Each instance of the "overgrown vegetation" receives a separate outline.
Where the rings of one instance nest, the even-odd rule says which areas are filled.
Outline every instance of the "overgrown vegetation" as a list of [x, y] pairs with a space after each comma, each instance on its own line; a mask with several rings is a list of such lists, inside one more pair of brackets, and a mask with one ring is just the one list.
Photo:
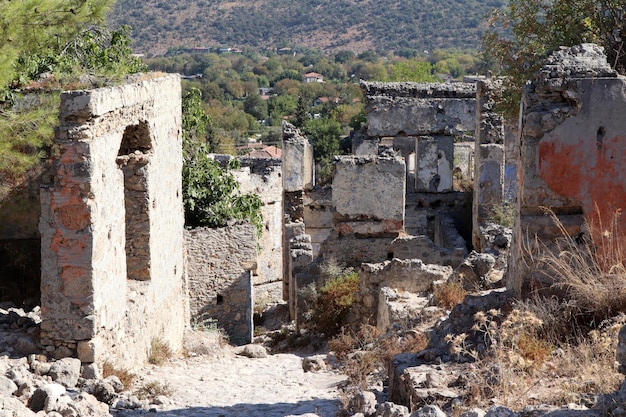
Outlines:
[[[48, 156], [52, 142], [54, 126], [58, 123], [59, 90], [86, 86], [77, 82], [78, 77], [86, 74], [113, 79], [119, 79], [128, 74], [145, 70], [145, 65], [133, 55], [130, 46], [130, 30], [127, 26], [111, 31], [102, 26], [104, 15], [113, 1], [45, 1], [1, 2], [0, 7], [0, 101], [0, 137], [4, 138], [0, 146], [0, 196], [5, 192], [3, 188], [15, 185], [25, 173], [40, 163], [41, 159]], [[36, 96], [24, 93], [24, 89], [45, 90]]]
[[[559, 405], [580, 401], [584, 396], [610, 393], [617, 389], [623, 378], [614, 367], [618, 332], [626, 322], [626, 273], [621, 245], [622, 237], [618, 212], [604, 224], [598, 214], [593, 224], [587, 225], [588, 236], [570, 235], [554, 213], [547, 211], [562, 234], [554, 246], [538, 241], [531, 241], [525, 249], [531, 257], [529, 263], [553, 280], [551, 286], [535, 293], [526, 300], [515, 301], [510, 312], [492, 310], [479, 312], [474, 316], [475, 324], [471, 330], [447, 337], [452, 354], [473, 362], [466, 385], [468, 393], [467, 407], [485, 406], [494, 398], [499, 398], [506, 407], [519, 408], [525, 406], [530, 395], [544, 403]], [[536, 390], [540, 384], [544, 389]]]
[[494, 12], [489, 22], [489, 29], [484, 36], [484, 46], [487, 58], [497, 65], [502, 75], [507, 75], [506, 89], [499, 99], [499, 106], [509, 118], [515, 117], [518, 110], [521, 96], [521, 88], [542, 65], [542, 59], [561, 46], [571, 46], [586, 42], [593, 42], [604, 46], [611, 65], [623, 74], [626, 67], [626, 53], [622, 36], [626, 28], [623, 17], [626, 2], [622, 0], [609, 2], [597, 0], [572, 1], [568, 0], [543, 1], [539, 0], [511, 0], [506, 9]]
[[201, 94], [198, 90], [192, 90], [183, 99], [183, 116], [184, 138], [183, 149], [184, 157], [183, 176], [183, 201], [185, 209], [185, 222], [187, 226], [193, 227], [202, 226], [219, 227], [226, 226], [230, 220], [249, 220], [256, 228], [258, 236], [263, 232], [263, 220], [261, 212], [262, 201], [256, 194], [241, 194], [238, 190], [240, 186], [230, 170], [238, 168], [238, 160], [232, 159], [228, 162], [228, 166], [224, 170], [210, 155], [214, 145], [210, 140], [211, 120], [203, 111], [200, 100]]
[[158, 396], [171, 396], [173, 392], [172, 388], [169, 384], [156, 381], [149, 381], [144, 384], [135, 391], [135, 393], [140, 400], [147, 399], [153, 399]]
[[337, 334], [341, 329], [354, 301], [354, 296], [358, 290], [359, 274], [350, 269], [341, 268], [338, 274], [331, 273], [332, 277], [326, 279], [324, 284], [318, 290], [316, 299], [314, 301], [311, 314], [311, 323], [314, 329], [328, 337]]

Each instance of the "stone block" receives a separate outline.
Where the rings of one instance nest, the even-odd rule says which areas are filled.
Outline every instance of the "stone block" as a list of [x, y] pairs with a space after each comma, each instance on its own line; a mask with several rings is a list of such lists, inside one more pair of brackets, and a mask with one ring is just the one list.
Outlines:
[[294, 192], [309, 189], [314, 185], [314, 174], [313, 147], [307, 138], [297, 129], [291, 124], [284, 122], [283, 127], [282, 162], [283, 188], [287, 192]]
[[373, 137], [394, 136], [417, 136], [437, 133], [449, 135], [458, 135], [475, 129], [476, 94], [475, 85], [470, 83], [446, 84], [394, 83], [373, 83], [365, 82], [360, 85], [366, 98], [366, 110], [368, 121], [368, 135]]
[[354, 219], [404, 221], [404, 212], [406, 177], [406, 167], [404, 161], [397, 157], [387, 157], [346, 156], [335, 159], [335, 173], [332, 184], [333, 192], [332, 200], [338, 216], [348, 219]]
[[453, 191], [454, 146], [454, 138], [450, 136], [441, 136], [435, 137], [423, 136], [417, 139], [416, 150], [416, 158], [417, 162], [416, 171], [416, 191], [421, 192], [448, 192]]

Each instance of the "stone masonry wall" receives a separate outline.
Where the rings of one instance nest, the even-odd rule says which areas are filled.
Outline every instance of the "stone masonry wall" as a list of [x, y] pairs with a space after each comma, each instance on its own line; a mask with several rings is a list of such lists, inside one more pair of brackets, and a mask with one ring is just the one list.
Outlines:
[[[453, 192], [454, 143], [475, 130], [476, 98], [476, 89], [473, 83], [444, 84], [440, 83], [392, 83], [364, 82], [360, 84], [366, 100], [365, 109], [368, 121], [367, 133], [371, 138], [392, 137], [394, 147], [407, 161], [414, 165], [406, 167], [416, 192]], [[416, 154], [413, 159], [410, 154]]]
[[186, 269], [189, 285], [191, 321], [199, 325], [217, 322], [217, 326], [224, 329], [234, 343], [243, 344], [251, 342], [253, 332], [252, 315], [252, 304], [253, 296], [251, 272], [256, 268], [257, 255], [255, 229], [251, 224], [246, 223], [220, 228], [201, 227], [185, 231], [185, 236], [187, 265]]
[[626, 126], [623, 115], [626, 110], [626, 78], [617, 75], [607, 62], [602, 48], [591, 44], [584, 44], [562, 49], [552, 54], [524, 91], [520, 120], [521, 132], [520, 146], [518, 203], [507, 286], [520, 295], [537, 285], [550, 284], [550, 277], [533, 268], [525, 251], [525, 243], [536, 236], [550, 248], [562, 233], [549, 216], [545, 214], [543, 207], [551, 208], [571, 236], [588, 233], [584, 223], [588, 224], [600, 258], [605, 249], [601, 244], [601, 234], [613, 233], [612, 237], [624, 244], [624, 229], [606, 230], [617, 210], [626, 209], [626, 172], [623, 168], [623, 162], [626, 158]]
[[474, 249], [478, 251], [483, 251], [486, 245], [483, 243], [480, 228], [483, 223], [493, 217], [493, 212], [504, 204], [504, 184], [505, 150], [504, 146], [505, 132], [504, 118], [495, 112], [495, 101], [494, 96], [502, 87], [502, 80], [478, 80], [477, 85], [477, 109], [475, 151], [475, 165], [476, 179], [474, 183], [473, 210], [473, 226], [472, 241]]
[[367, 323], [373, 325], [381, 324], [381, 330], [386, 331], [387, 324], [379, 323], [379, 298], [385, 296], [380, 292], [383, 287], [390, 288], [398, 292], [422, 293], [431, 290], [434, 281], [447, 279], [452, 273], [452, 267], [427, 264], [418, 259], [411, 259], [403, 260], [395, 258], [381, 263], [363, 263], [359, 272], [359, 289], [353, 305], [351, 320], [356, 324]]
[[59, 152], [52, 160], [51, 181], [43, 185], [41, 191], [42, 211], [40, 224], [42, 255], [42, 310], [41, 341], [56, 358], [77, 354], [83, 362], [113, 361], [120, 367], [134, 368], [146, 361], [153, 338], [158, 338], [176, 351], [182, 349], [182, 336], [188, 317], [183, 255], [183, 213], [181, 183], [182, 162], [181, 109], [181, 92], [179, 76], [142, 75], [134, 78], [123, 86], [66, 92], [61, 95], [60, 124], [54, 140]]
[[254, 193], [261, 198], [263, 205], [261, 209], [264, 225], [263, 232], [258, 240], [259, 250], [257, 258], [257, 267], [253, 275], [253, 283], [255, 287], [255, 297], [268, 301], [277, 301], [273, 290], [274, 284], [282, 281], [283, 266], [282, 243], [283, 203], [282, 178], [282, 168], [281, 159], [241, 158], [241, 169], [233, 172], [235, 177], [240, 182], [240, 192], [245, 193]]

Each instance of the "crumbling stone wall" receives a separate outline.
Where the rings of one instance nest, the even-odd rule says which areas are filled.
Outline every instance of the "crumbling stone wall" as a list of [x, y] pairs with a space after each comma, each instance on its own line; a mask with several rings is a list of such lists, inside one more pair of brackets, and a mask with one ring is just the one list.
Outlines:
[[253, 193], [260, 197], [262, 204], [261, 211], [263, 218], [264, 225], [262, 233], [258, 240], [257, 268], [253, 272], [253, 284], [255, 288], [255, 296], [258, 300], [275, 301], [282, 299], [282, 286], [276, 291], [276, 283], [282, 282], [283, 265], [282, 242], [283, 207], [282, 174], [282, 165], [280, 159], [251, 158], [241, 158], [241, 169], [232, 172], [240, 185], [240, 192], [245, 193]]
[[253, 331], [252, 313], [253, 305], [253, 294], [252, 271], [257, 268], [257, 256], [256, 231], [254, 226], [248, 223], [219, 228], [199, 227], [185, 231], [185, 237], [187, 265], [187, 275], [189, 284], [191, 321], [193, 325], [204, 326], [215, 325], [224, 329], [234, 343], [243, 344], [251, 342]]
[[475, 128], [476, 100], [476, 89], [473, 83], [444, 84], [440, 83], [390, 83], [366, 82], [360, 84], [366, 99], [367, 133], [371, 138], [393, 137], [393, 147], [406, 159], [413, 153], [415, 166], [408, 167], [408, 172], [414, 173], [414, 189], [418, 192], [448, 192], [453, 190], [454, 154], [454, 143], [472, 135]]
[[283, 208], [283, 298], [289, 302], [290, 314], [293, 319], [297, 318], [298, 288], [304, 287], [313, 281], [314, 277], [309, 272], [313, 258], [313, 249], [311, 243], [311, 236], [306, 233], [304, 221], [304, 194], [314, 186], [314, 169], [312, 144], [299, 130], [289, 123], [283, 122], [282, 132]]
[[[620, 164], [626, 159], [626, 127], [623, 116], [626, 106], [626, 78], [617, 75], [607, 62], [602, 49], [596, 45], [585, 44], [562, 49], [552, 54], [524, 91], [520, 119], [521, 133], [520, 137], [519, 182], [516, 217], [507, 285], [519, 295], [524, 294], [532, 287], [549, 283], [551, 279], [540, 271], [532, 270], [532, 264], [525, 251], [527, 240], [536, 237], [550, 248], [562, 233], [551, 218], [545, 214], [543, 207], [551, 208], [570, 235], [583, 237], [586, 232], [585, 222], [589, 224], [600, 256], [603, 250], [600, 235], [616, 211], [626, 207], [626, 173]], [[611, 237], [624, 241], [622, 230]]]
[[183, 211], [181, 185], [182, 160], [181, 111], [181, 92], [179, 76], [142, 75], [122, 86], [67, 92], [61, 94], [60, 123], [54, 138], [58, 153], [53, 157], [50, 181], [41, 187], [42, 210], [40, 223], [42, 260], [41, 307], [42, 315], [41, 342], [54, 357], [77, 355], [84, 362], [112, 361], [121, 367], [133, 368], [146, 361], [152, 338], [159, 338], [175, 351], [181, 349], [183, 331], [188, 319], [187, 290], [183, 272]]
[[502, 80], [478, 80], [477, 85], [477, 111], [475, 145], [475, 170], [477, 177], [474, 183], [473, 206], [473, 226], [472, 241], [474, 249], [482, 252], [486, 247], [480, 230], [484, 223], [494, 217], [494, 210], [502, 210], [504, 201], [505, 149], [505, 125], [503, 117], [495, 111], [495, 95], [502, 90]]
[[[432, 289], [433, 282], [447, 279], [452, 273], [452, 267], [427, 264], [418, 259], [395, 259], [377, 263], [363, 263], [359, 272], [359, 290], [355, 297], [351, 318], [354, 324], [367, 323], [377, 326], [383, 332], [387, 330], [392, 323], [391, 319], [394, 315], [389, 309], [389, 299], [398, 300], [398, 295], [406, 292], [416, 294], [423, 293]], [[408, 321], [411, 317], [405, 316]], [[407, 308], [406, 304], [402, 307]]]

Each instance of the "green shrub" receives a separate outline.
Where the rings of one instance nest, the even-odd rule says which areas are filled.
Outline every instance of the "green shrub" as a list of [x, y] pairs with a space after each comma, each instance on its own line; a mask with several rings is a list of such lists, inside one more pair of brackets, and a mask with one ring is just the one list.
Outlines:
[[217, 227], [226, 226], [229, 220], [249, 220], [256, 228], [258, 236], [263, 232], [263, 220], [261, 212], [262, 201], [256, 194], [240, 194], [239, 189], [239, 184], [230, 171], [239, 167], [239, 161], [234, 159], [230, 161], [226, 169], [222, 169], [220, 165], [210, 157], [214, 145], [211, 141], [211, 121], [201, 107], [201, 96], [199, 90], [192, 90], [183, 100], [183, 139], [184, 158], [183, 175], [183, 200], [185, 211], [185, 225], [192, 227], [204, 226]]
[[350, 310], [354, 300], [354, 295], [358, 290], [359, 276], [355, 271], [329, 279], [318, 291], [318, 296], [313, 308], [312, 319], [313, 327], [327, 336], [331, 336], [339, 333], [345, 318]]

